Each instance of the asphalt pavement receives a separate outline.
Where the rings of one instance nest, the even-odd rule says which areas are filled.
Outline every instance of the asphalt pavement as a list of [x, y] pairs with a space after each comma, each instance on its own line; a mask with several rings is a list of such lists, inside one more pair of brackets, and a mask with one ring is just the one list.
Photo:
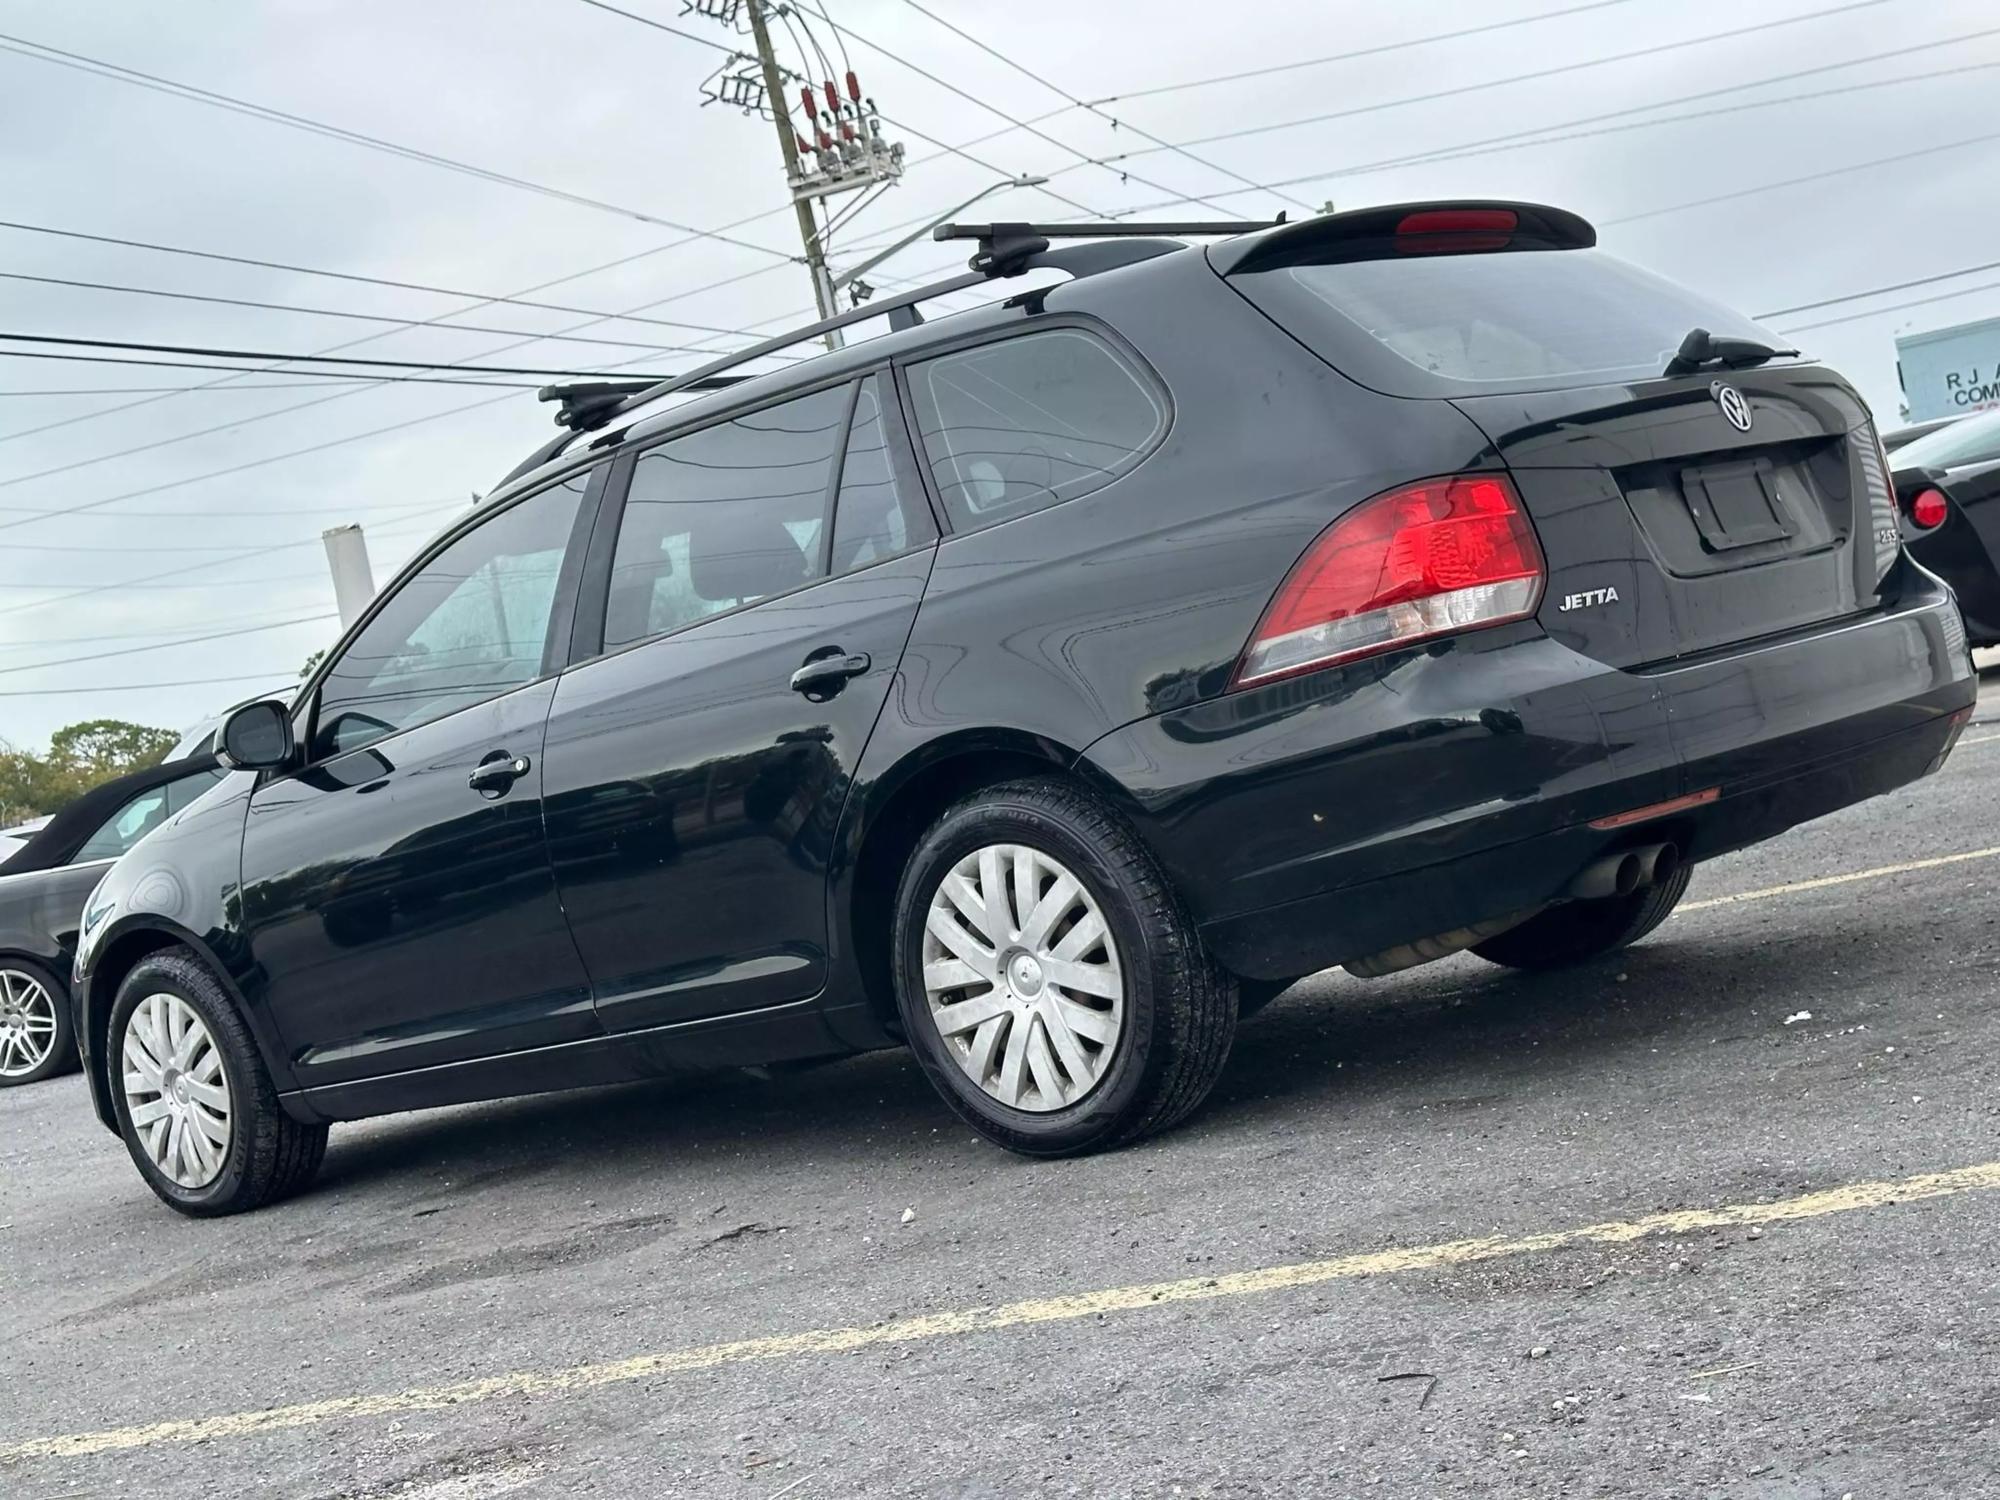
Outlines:
[[412, 1115], [337, 1129], [316, 1191], [232, 1221], [186, 1222], [153, 1201], [71, 1077], [0, 1095], [0, 1494], [21, 1500], [81, 1497], [913, 1496], [1726, 1496], [1773, 1500], [2000, 1495], [2000, 935], [2000, 712], [1989, 702], [1941, 775], [1701, 869], [1681, 913], [1637, 949], [1565, 975], [1524, 979], [1465, 956], [1372, 983], [1319, 975], [1245, 1027], [1222, 1085], [1192, 1123], [1135, 1149], [1075, 1162], [1030, 1164], [977, 1142], [949, 1119], [907, 1057], [884, 1053], [771, 1080], [735, 1073]]

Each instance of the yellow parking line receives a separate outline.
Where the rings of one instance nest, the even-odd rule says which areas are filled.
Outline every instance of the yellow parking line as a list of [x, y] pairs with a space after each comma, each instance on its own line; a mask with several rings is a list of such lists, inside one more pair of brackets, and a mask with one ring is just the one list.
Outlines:
[[0, 1463], [84, 1456], [163, 1445], [223, 1440], [339, 1422], [512, 1399], [543, 1398], [717, 1367], [826, 1355], [1132, 1312], [1155, 1306], [1267, 1294], [1336, 1282], [1435, 1269], [1578, 1246], [1627, 1244], [1654, 1235], [1798, 1221], [2000, 1188], [2000, 1161], [1895, 1180], [1862, 1182], [1773, 1202], [1667, 1212], [1511, 1238], [1491, 1237], [1357, 1254], [1206, 1277], [1128, 1286], [926, 1315], [869, 1326], [823, 1329], [657, 1352], [612, 1362], [504, 1374], [490, 1378], [384, 1394], [344, 1396], [269, 1409], [32, 1439], [0, 1446]]
[[1756, 901], [1852, 883], [1968, 862], [2000, 857], [2000, 846], [1912, 861], [1684, 903], [1677, 910], [1677, 915], [1725, 905]]

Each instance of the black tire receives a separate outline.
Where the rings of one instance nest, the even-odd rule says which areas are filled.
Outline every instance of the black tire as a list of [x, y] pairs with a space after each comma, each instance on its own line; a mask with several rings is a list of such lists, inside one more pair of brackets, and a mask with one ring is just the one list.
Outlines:
[[[1238, 1002], [1234, 979], [1211, 960], [1174, 890], [1136, 833], [1100, 800], [1069, 782], [1033, 778], [993, 787], [954, 805], [937, 820], [912, 854], [898, 888], [894, 934], [897, 999], [905, 1031], [928, 1078], [955, 1113], [978, 1133], [1016, 1153], [1040, 1158], [1077, 1155], [1137, 1140], [1178, 1123], [1202, 1102], [1223, 1070], [1234, 1036]], [[1097, 904], [1118, 947], [1126, 1019], [1095, 1085], [1074, 1103], [1046, 1113], [1017, 1109], [991, 1096], [955, 1061], [930, 1014], [923, 987], [922, 946], [928, 905], [942, 880], [966, 854], [994, 842], [1027, 845], [1067, 866]]]
[[1569, 902], [1552, 908], [1470, 950], [1493, 964], [1527, 970], [1547, 970], [1580, 963], [1627, 947], [1657, 928], [1686, 894], [1693, 867], [1682, 864], [1664, 881], [1621, 896]]
[[74, 1037], [69, 991], [58, 976], [37, 961], [10, 955], [0, 955], [0, 969], [25, 976], [41, 986], [53, 1003], [55, 1029], [48, 1053], [36, 1067], [9, 1074], [0, 1074], [0, 1088], [15, 1087], [39, 1082], [73, 1070], [80, 1064]]
[[[139, 963], [121, 984], [108, 1027], [107, 1065], [113, 1080], [112, 1095], [119, 1131], [140, 1174], [157, 1195], [174, 1210], [193, 1217], [214, 1217], [249, 1211], [299, 1191], [312, 1181], [325, 1157], [327, 1126], [302, 1124], [284, 1112], [254, 1039], [225, 987], [201, 960], [183, 948], [160, 951]], [[198, 1188], [185, 1188], [155, 1166], [135, 1130], [124, 1088], [118, 1085], [124, 1044], [133, 1013], [146, 997], [164, 992], [178, 997], [197, 1013], [213, 1037], [230, 1093], [231, 1130], [223, 1165], [213, 1180]]]

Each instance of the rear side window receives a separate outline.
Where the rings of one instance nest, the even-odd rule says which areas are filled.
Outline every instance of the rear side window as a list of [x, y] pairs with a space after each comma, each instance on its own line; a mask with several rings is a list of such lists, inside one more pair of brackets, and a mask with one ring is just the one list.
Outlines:
[[909, 385], [924, 456], [954, 529], [966, 529], [1038, 510], [1102, 487], [1134, 466], [1166, 428], [1165, 403], [1102, 341], [1078, 329], [1053, 329], [959, 351], [910, 366]]
[[1283, 266], [1231, 276], [1231, 284], [1335, 367], [1369, 387], [1400, 396], [1451, 396], [1655, 379], [1692, 328], [1787, 348], [1787, 342], [1737, 312], [1596, 249], [1568, 249], [1481, 254], [1418, 255]]
[[710, 615], [793, 588], [824, 575], [824, 530], [834, 460], [854, 390], [846, 384], [733, 418], [660, 444], [640, 454], [633, 467], [613, 559], [603, 644], [609, 650], [683, 626]]

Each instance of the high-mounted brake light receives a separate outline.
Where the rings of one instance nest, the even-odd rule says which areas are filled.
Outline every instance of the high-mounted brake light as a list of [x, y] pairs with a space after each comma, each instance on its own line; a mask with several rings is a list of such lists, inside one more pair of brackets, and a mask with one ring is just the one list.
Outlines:
[[1948, 516], [1949, 508], [1946, 496], [1939, 490], [1933, 487], [1921, 490], [1911, 500], [1909, 513], [1914, 524], [1925, 531], [1931, 530], [1942, 524]]
[[1512, 209], [1430, 209], [1404, 215], [1397, 223], [1394, 243], [1399, 254], [1440, 254], [1487, 252], [1506, 248], [1519, 224], [1519, 215]]
[[1236, 669], [1233, 686], [1247, 686], [1401, 647], [1406, 644], [1529, 617], [1539, 604], [1546, 573], [1543, 558], [1527, 514], [1511, 482], [1501, 474], [1442, 477], [1398, 489], [1366, 501], [1322, 532], [1291, 570], [1264, 612]]

